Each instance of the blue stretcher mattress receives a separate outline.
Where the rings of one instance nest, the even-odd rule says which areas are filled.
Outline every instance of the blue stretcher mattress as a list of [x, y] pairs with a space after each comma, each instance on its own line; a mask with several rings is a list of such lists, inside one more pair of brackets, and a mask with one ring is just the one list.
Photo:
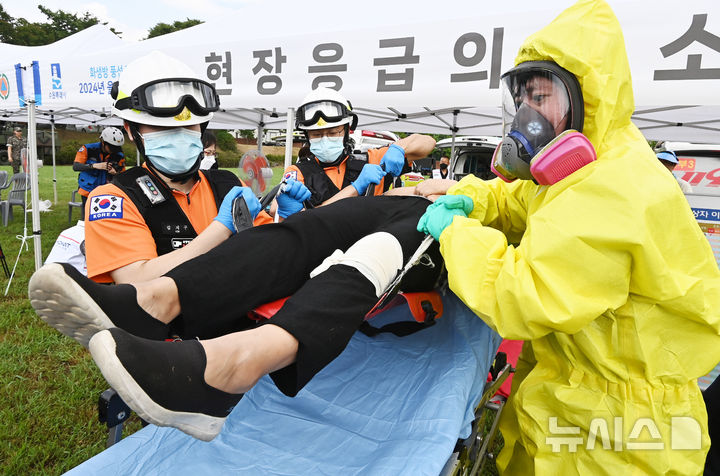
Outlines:
[[[229, 416], [221, 433], [211, 443], [197, 440], [175, 429], [149, 425], [70, 471], [69, 475], [123, 474], [128, 475], [172, 474], [197, 476], [207, 474], [290, 475], [331, 475], [370, 474], [407, 475], [438, 474], [451, 454], [458, 439], [468, 437], [474, 409], [481, 396], [488, 371], [501, 339], [451, 293], [443, 296], [444, 314], [432, 327], [402, 338], [387, 333], [371, 338], [359, 332], [354, 335], [345, 351], [321, 372], [294, 398], [285, 397], [266, 376], [242, 399]], [[406, 306], [399, 306], [383, 312], [371, 321], [373, 325], [412, 318]]]

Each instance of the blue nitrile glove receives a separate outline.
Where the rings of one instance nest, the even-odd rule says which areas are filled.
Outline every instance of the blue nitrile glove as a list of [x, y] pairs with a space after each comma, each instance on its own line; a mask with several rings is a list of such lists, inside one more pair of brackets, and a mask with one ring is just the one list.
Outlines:
[[261, 209], [261, 205], [258, 199], [249, 187], [234, 186], [225, 196], [223, 200], [217, 215], [214, 220], [221, 223], [230, 230], [234, 235], [237, 231], [233, 223], [232, 210], [233, 200], [239, 196], [243, 196], [253, 219], [257, 216]]
[[400, 175], [405, 164], [405, 152], [403, 148], [396, 144], [391, 144], [386, 152], [383, 156], [380, 163], [389, 174], [396, 177]]
[[455, 216], [461, 216], [466, 217], [473, 209], [473, 203], [471, 199], [464, 195], [443, 195], [428, 207], [426, 211], [420, 219], [417, 226], [417, 231], [430, 234], [438, 241], [444, 229], [451, 224]]
[[310, 190], [302, 183], [293, 179], [288, 179], [285, 184], [281, 192], [277, 196], [278, 209], [277, 212], [283, 219], [299, 211], [304, 207], [303, 202], [310, 198], [311, 194]]
[[359, 195], [363, 195], [370, 184], [378, 185], [386, 173], [381, 167], [380, 165], [372, 164], [365, 164], [356, 180], [350, 184], [357, 190]]

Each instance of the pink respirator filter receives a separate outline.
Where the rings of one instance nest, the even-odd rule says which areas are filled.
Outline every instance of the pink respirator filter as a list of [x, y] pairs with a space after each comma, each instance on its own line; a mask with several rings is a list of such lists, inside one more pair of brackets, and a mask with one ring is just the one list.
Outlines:
[[539, 185], [550, 185], [554, 184], [588, 164], [596, 160], [597, 156], [594, 148], [586, 136], [574, 130], [568, 130], [563, 132], [542, 148], [531, 161], [529, 170]]

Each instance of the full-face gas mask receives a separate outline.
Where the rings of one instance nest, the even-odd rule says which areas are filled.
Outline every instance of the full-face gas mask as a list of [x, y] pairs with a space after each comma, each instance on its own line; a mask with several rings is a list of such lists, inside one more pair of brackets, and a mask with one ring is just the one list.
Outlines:
[[[589, 140], [583, 141], [574, 135], [569, 139], [566, 133], [561, 142], [566, 146], [545, 148], [562, 132], [571, 129], [577, 134], [582, 130], [584, 113], [581, 89], [575, 76], [555, 63], [544, 61], [524, 62], [502, 75], [503, 140], [496, 149], [491, 165], [493, 172], [508, 183], [516, 179], [533, 180], [539, 183], [547, 181], [552, 176], [553, 183], [575, 171], [566, 158], [555, 160], [560, 151], [568, 152], [568, 140], [573, 144], [572, 149], [583, 154], [588, 151]], [[580, 157], [574, 155], [578, 168], [593, 160], [584, 154]], [[542, 163], [542, 180], [534, 172], [533, 161]], [[552, 170], [556, 163], [563, 163], [562, 170]], [[582, 142], [583, 147], [575, 147]], [[543, 157], [538, 157], [541, 150]], [[551, 150], [553, 155], [547, 155]]]

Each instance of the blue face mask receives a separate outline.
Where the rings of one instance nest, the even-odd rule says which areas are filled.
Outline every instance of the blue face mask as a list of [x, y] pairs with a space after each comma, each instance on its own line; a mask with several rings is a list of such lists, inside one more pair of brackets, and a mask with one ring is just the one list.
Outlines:
[[325, 136], [318, 139], [310, 139], [310, 150], [320, 162], [327, 163], [331, 163], [337, 160], [344, 149], [343, 137], [329, 137]]
[[191, 131], [184, 126], [155, 132], [146, 133], [142, 135], [144, 143], [145, 155], [160, 172], [170, 175], [176, 175], [188, 172], [195, 164], [203, 150], [200, 131]]

